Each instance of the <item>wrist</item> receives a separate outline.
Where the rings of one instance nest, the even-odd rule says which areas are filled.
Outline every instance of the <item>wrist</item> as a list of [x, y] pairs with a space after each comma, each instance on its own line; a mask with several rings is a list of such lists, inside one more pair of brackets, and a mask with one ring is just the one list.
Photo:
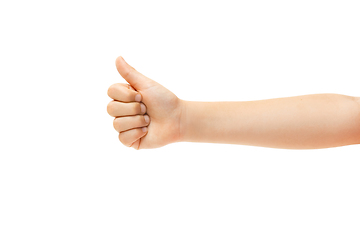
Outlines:
[[189, 101], [181, 100], [180, 98], [180, 108], [179, 127], [179, 137], [178, 142], [185, 142], [187, 138], [186, 136], [188, 127], [188, 113], [189, 115], [188, 109], [189, 107], [187, 106], [191, 103]]

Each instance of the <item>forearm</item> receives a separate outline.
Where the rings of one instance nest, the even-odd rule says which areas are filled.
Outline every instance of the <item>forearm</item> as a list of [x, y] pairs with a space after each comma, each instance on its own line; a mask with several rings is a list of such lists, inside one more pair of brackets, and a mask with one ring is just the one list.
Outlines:
[[300, 149], [326, 148], [360, 143], [360, 109], [358, 101], [354, 97], [336, 94], [315, 94], [284, 98], [269, 99], [265, 100], [236, 102], [197, 102], [183, 101], [183, 108], [181, 120], [181, 141], [196, 142], [225, 143], [258, 146], [277, 148]]

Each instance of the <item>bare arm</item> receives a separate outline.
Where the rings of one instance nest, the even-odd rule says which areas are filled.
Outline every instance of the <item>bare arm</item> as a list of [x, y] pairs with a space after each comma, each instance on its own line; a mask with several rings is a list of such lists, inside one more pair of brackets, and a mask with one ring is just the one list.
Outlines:
[[143, 75], [125, 62], [120, 56], [115, 63], [120, 74], [129, 84], [119, 83], [113, 84], [108, 90], [109, 97], [113, 99], [107, 106], [108, 113], [115, 118], [113, 122], [114, 128], [119, 134], [119, 139], [124, 145], [138, 149], [155, 148], [181, 141], [237, 144], [290, 149], [305, 149], [326, 148], [354, 144], [360, 144], [360, 98], [337, 94], [318, 94], [253, 101], [231, 102], [194, 102], [181, 100], [173, 93], [155, 81]]
[[326, 148], [360, 143], [360, 112], [359, 99], [354, 97], [336, 94], [315, 94], [292, 97], [240, 102], [193, 102], [185, 101], [182, 116], [181, 141], [198, 142], [225, 143], [291, 149], [305, 149]]

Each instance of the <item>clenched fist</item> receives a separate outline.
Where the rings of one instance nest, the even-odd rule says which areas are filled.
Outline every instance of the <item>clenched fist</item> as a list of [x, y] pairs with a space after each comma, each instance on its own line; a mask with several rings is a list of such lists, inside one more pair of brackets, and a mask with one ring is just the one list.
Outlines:
[[125, 61], [121, 56], [116, 59], [116, 66], [119, 73], [129, 84], [121, 83], [116, 83], [110, 86], [108, 90], [108, 96], [113, 99], [107, 106], [108, 113], [115, 118], [113, 124], [116, 131], [119, 132], [119, 140], [126, 146], [138, 149], [156, 148], [181, 140], [181, 117], [183, 106], [183, 101], [163, 86], [140, 73], [128, 64]]

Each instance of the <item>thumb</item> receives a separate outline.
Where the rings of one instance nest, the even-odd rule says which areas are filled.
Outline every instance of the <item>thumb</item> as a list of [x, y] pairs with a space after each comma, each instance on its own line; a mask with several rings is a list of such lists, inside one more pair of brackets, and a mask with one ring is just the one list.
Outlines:
[[120, 56], [116, 59], [116, 67], [121, 76], [132, 86], [137, 90], [140, 90], [148, 87], [151, 81], [151, 80], [143, 75], [131, 66]]

